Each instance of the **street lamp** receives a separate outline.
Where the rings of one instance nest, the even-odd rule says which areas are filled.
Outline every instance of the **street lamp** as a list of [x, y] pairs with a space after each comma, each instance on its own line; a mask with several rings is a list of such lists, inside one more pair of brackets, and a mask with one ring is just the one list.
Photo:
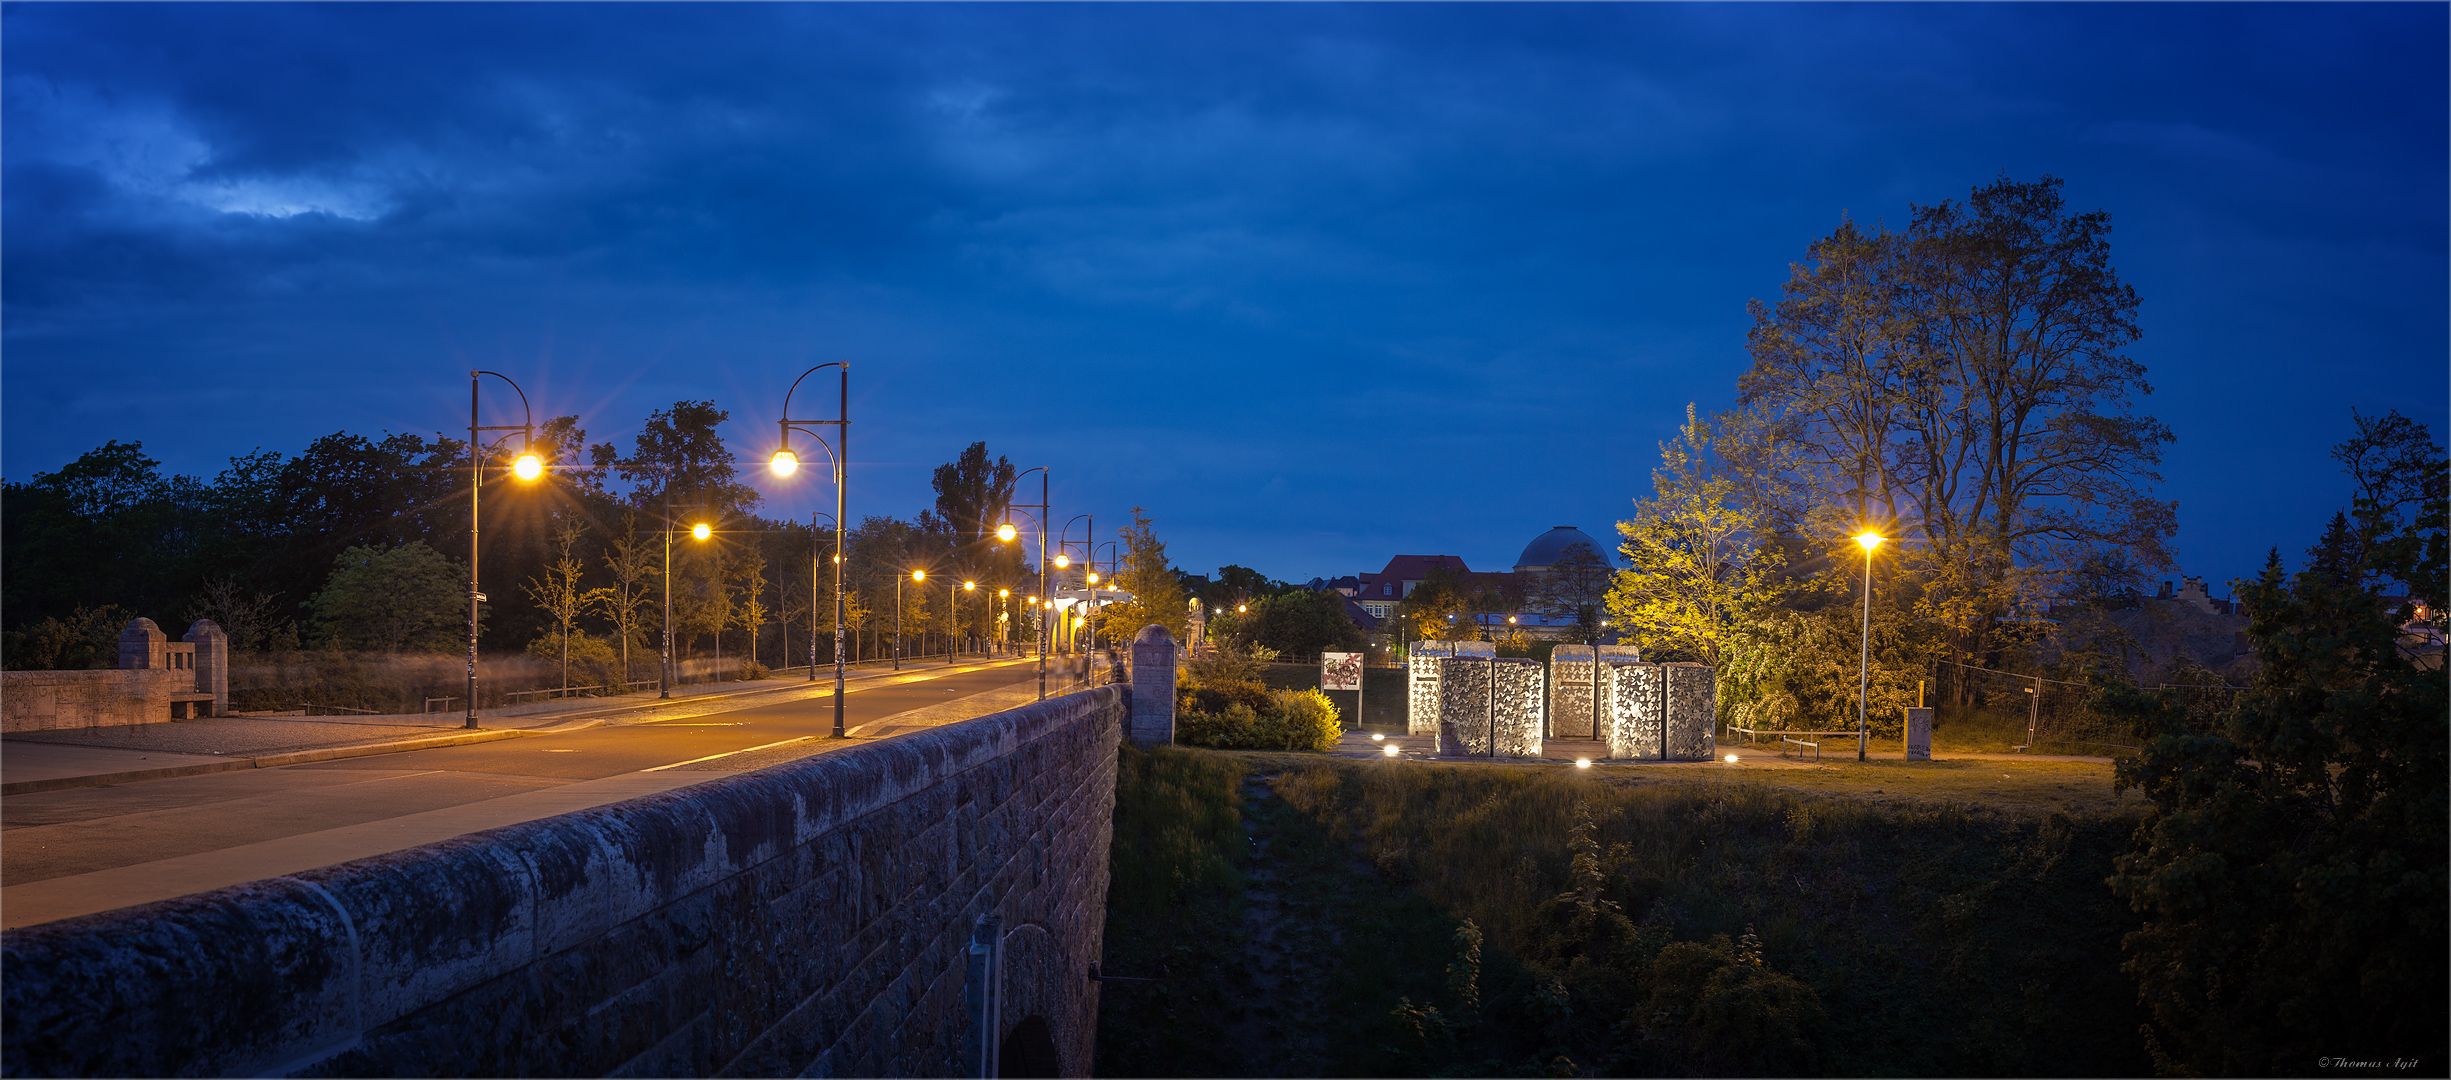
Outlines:
[[[899, 670], [899, 662], [902, 654], [904, 622], [901, 595], [901, 584], [903, 579], [898, 576], [896, 580], [896, 629], [893, 663], [893, 670]], [[908, 580], [915, 582], [924, 581], [926, 572], [922, 569], [913, 569]]]
[[[1095, 584], [1094, 515], [1085, 513], [1068, 520], [1058, 532], [1058, 549], [1067, 548], [1070, 525], [1074, 522], [1085, 522], [1085, 539], [1082, 545], [1088, 549], [1085, 553], [1085, 588]], [[1088, 623], [1091, 635], [1087, 648], [1094, 649], [1095, 639], [1094, 606], [1089, 609]], [[1068, 557], [1059, 553], [1055, 562], [1058, 569], [1068, 567]], [[1091, 590], [1093, 605], [1095, 591]]]
[[[958, 601], [959, 593], [952, 591], [949, 579], [949, 614], [948, 661], [949, 666], [957, 662], [959, 634], [958, 613]], [[973, 580], [965, 580], [960, 584], [961, 591], [975, 591], [977, 583]]]
[[[1041, 502], [1035, 505], [1007, 503], [1007, 514], [1019, 512], [1030, 518], [1038, 539], [1038, 561], [1035, 568], [1043, 591], [1052, 598], [1053, 590], [1047, 570], [1047, 540], [1045, 526], [1051, 514], [1048, 490], [1051, 473], [1047, 467], [1037, 467], [1017, 474], [1016, 479], [1035, 471], [1042, 476]], [[1039, 632], [1038, 683], [1038, 699], [1043, 701], [1046, 696], [1047, 658], [1049, 631], [1044, 611], [1034, 611]], [[1016, 533], [1008, 520], [998, 526], [997, 537], [1008, 542]], [[1055, 564], [1060, 570], [1067, 561], [1059, 552]]]
[[[777, 476], [789, 477], [798, 471], [799, 459], [790, 449], [789, 436], [797, 428], [827, 450], [832, 464], [838, 504], [834, 515], [836, 539], [835, 563], [835, 614], [834, 737], [845, 737], [844, 706], [846, 615], [843, 587], [845, 522], [847, 509], [847, 444], [848, 432], [847, 403], [848, 363], [834, 362], [818, 365], [803, 372], [786, 394], [783, 416], [779, 421], [780, 444], [769, 465]], [[839, 368], [838, 418], [831, 421], [790, 419], [791, 399], [801, 381], [815, 372], [829, 367]], [[816, 679], [815, 636], [817, 618], [814, 601], [816, 567], [812, 565], [812, 612], [810, 682]], [[837, 441], [829, 446], [816, 429], [827, 425], [836, 428]]]
[[[704, 509], [705, 504], [676, 504], [666, 503], [663, 533], [664, 544], [663, 561], [663, 618], [660, 699], [669, 699], [673, 681], [673, 655], [671, 601], [671, 542], [674, 531], [671, 512], [675, 507]], [[711, 527], [700, 522], [688, 531], [693, 538], [702, 541], [708, 539], [712, 533]]]
[[[490, 371], [471, 371], [470, 463], [471, 473], [470, 573], [468, 589], [468, 638], [465, 728], [477, 729], [476, 698], [479, 603], [486, 599], [478, 584], [479, 540], [483, 454], [508, 440], [510, 431], [522, 433], [522, 450], [512, 471], [521, 481], [532, 481], [542, 474], [543, 464], [532, 448], [533, 435], [532, 412], [521, 388], [510, 378]], [[502, 380], [519, 395], [523, 410], [523, 425], [481, 426], [479, 422], [479, 379], [487, 374]], [[482, 443], [480, 432], [505, 432], [490, 444]]]
[[1868, 688], [1870, 580], [1873, 552], [1885, 539], [1869, 529], [1853, 538], [1863, 549], [1865, 554], [1864, 595], [1860, 642], [1859, 679], [1859, 763], [1868, 759]]

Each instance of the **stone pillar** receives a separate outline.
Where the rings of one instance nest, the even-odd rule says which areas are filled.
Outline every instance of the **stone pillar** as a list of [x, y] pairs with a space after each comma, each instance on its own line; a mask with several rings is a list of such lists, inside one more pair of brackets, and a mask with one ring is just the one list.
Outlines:
[[211, 693], [214, 697], [208, 715], [217, 717], [229, 715], [228, 671], [228, 635], [211, 619], [199, 619], [192, 624], [183, 637], [183, 641], [195, 644], [195, 690], [200, 693]]
[[1561, 643], [1551, 653], [1548, 684], [1550, 691], [1549, 718], [1547, 736], [1555, 738], [1590, 739], [1599, 737], [1595, 723], [1599, 692], [1594, 650], [1588, 646]]
[[122, 670], [153, 670], [165, 668], [166, 634], [149, 618], [139, 617], [131, 622], [118, 637], [119, 653], [118, 668]]
[[1125, 736], [1137, 745], [1171, 744], [1174, 740], [1177, 674], [1176, 662], [1177, 644], [1165, 628], [1155, 623], [1141, 629], [1131, 643], [1133, 675], [1130, 712], [1127, 719]]
[[1715, 668], [1701, 663], [1663, 663], [1659, 666], [1665, 683], [1666, 725], [1665, 759], [1675, 761], [1708, 761], [1715, 755]]
[[1931, 733], [1933, 712], [1931, 708], [1908, 707], [1904, 709], [1905, 715], [1904, 736], [1906, 761], [1931, 761]]
[[1603, 712], [1600, 729], [1612, 759], [1654, 761], [1664, 758], [1666, 742], [1664, 679], [1659, 664], [1611, 658], [1600, 662], [1604, 673]]

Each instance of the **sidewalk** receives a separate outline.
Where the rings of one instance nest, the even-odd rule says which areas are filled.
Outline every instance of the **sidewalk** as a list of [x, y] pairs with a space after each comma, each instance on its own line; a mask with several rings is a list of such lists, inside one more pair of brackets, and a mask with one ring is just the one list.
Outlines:
[[[713, 683], [677, 688], [669, 700], [652, 691], [614, 697], [568, 699], [478, 712], [481, 728], [465, 729], [464, 713], [326, 717], [224, 717], [150, 724], [17, 733], [0, 740], [0, 796], [288, 765], [577, 730], [653, 710], [704, 711], [685, 708], [762, 695], [831, 696], [831, 669], [820, 668], [818, 682], [778, 677], [753, 683]], [[1034, 657], [1001, 656], [951, 665], [847, 670], [845, 692], [876, 682], [1036, 662]]]

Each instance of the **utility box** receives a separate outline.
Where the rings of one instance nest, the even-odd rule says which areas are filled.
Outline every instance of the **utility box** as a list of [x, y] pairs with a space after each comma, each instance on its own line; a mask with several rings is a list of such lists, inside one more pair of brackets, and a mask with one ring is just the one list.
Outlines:
[[1908, 707], [1904, 709], [1905, 716], [1904, 733], [1904, 754], [1907, 761], [1931, 761], [1931, 738], [1933, 710], [1929, 708]]

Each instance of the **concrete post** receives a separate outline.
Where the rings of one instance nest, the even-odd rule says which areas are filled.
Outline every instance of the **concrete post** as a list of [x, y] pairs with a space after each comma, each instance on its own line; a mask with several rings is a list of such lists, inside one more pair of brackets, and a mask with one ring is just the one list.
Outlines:
[[1905, 707], [1904, 750], [1906, 761], [1931, 761], [1931, 735], [1933, 710], [1928, 708]]
[[229, 712], [229, 676], [228, 635], [211, 619], [199, 619], [193, 623], [182, 639], [196, 646], [195, 676], [197, 693], [212, 693], [213, 701], [208, 715], [216, 717], [227, 716]]
[[1177, 644], [1165, 628], [1151, 623], [1138, 632], [1130, 645], [1133, 671], [1131, 701], [1125, 736], [1138, 745], [1172, 744], [1174, 734], [1177, 675], [1176, 662]]
[[131, 622], [118, 637], [119, 654], [117, 667], [122, 670], [157, 670], [165, 667], [166, 635], [150, 618], [139, 617]]

